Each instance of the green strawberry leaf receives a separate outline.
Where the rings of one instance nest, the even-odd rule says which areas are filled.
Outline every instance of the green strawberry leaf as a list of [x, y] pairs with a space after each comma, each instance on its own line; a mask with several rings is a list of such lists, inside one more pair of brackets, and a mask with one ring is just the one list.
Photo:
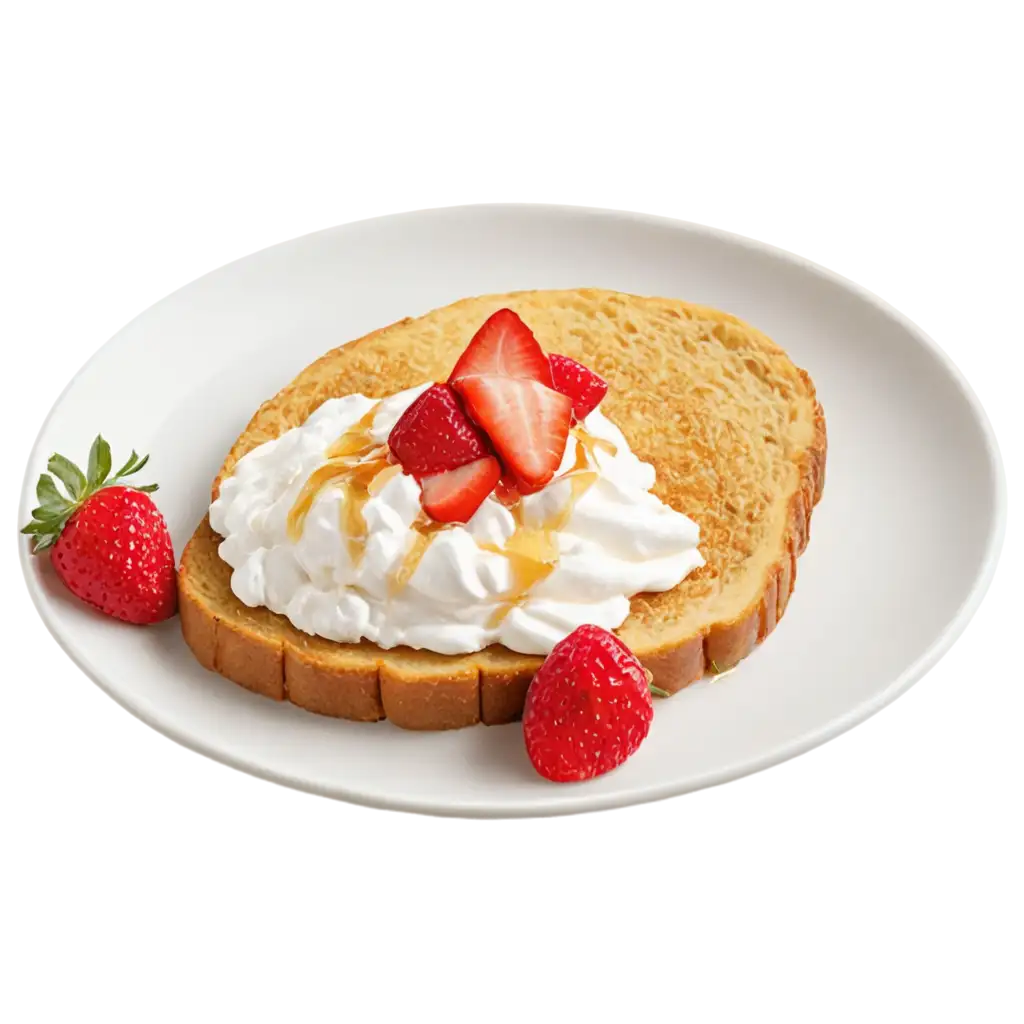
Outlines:
[[130, 458], [114, 475], [114, 479], [118, 479], [134, 472], [140, 467], [137, 466], [138, 456], [133, 448]]
[[44, 473], [39, 478], [36, 490], [37, 499], [42, 507], [49, 509], [67, 506], [67, 499], [59, 491], [52, 477]]
[[[36, 553], [47, 549], [55, 544], [69, 518], [99, 490], [119, 482], [120, 478], [138, 473], [148, 462], [148, 455], [141, 458], [133, 449], [129, 459], [114, 477], [109, 476], [112, 464], [110, 445], [98, 434], [90, 450], [87, 475], [63, 455], [55, 454], [49, 459], [48, 472], [40, 475], [36, 490], [38, 505], [32, 512], [32, 521], [20, 530], [32, 538], [32, 550]], [[156, 483], [132, 488], [148, 494], [158, 490]], [[64, 485], [68, 496], [63, 495], [55, 482], [54, 476]]]
[[47, 533], [49, 534], [40, 535], [33, 538], [32, 547], [33, 554], [37, 554], [48, 549], [54, 545], [58, 538], [59, 534], [55, 533]]
[[112, 463], [110, 446], [101, 435], [97, 435], [90, 451], [88, 463], [88, 483], [90, 492], [97, 490], [106, 482], [109, 475]]
[[47, 469], [62, 482], [73, 500], [78, 500], [86, 489], [87, 485], [86, 477], [76, 465], [62, 455], [55, 454], [50, 458]]
[[[127, 470], [128, 471], [118, 475], [132, 475], [140, 471], [149, 461], [149, 455], [147, 454], [135, 463]], [[135, 453], [133, 451], [133, 457], [135, 457]]]
[[32, 511], [33, 519], [44, 522], [55, 523], [69, 512], [73, 506], [68, 506], [63, 508], [54, 506], [39, 506]]

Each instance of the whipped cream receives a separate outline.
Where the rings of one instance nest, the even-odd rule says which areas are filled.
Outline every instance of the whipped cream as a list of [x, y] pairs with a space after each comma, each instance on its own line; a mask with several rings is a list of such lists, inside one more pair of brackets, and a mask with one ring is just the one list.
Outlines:
[[614, 630], [628, 617], [632, 594], [671, 589], [701, 564], [698, 525], [651, 494], [656, 471], [633, 454], [620, 430], [596, 409], [570, 436], [562, 464], [553, 481], [509, 510], [491, 495], [466, 525], [434, 523], [422, 514], [418, 482], [387, 462], [386, 438], [404, 411], [429, 383], [378, 401], [357, 394], [327, 401], [303, 424], [241, 458], [210, 508], [210, 523], [223, 540], [218, 553], [233, 569], [231, 589], [243, 603], [283, 614], [300, 630], [338, 642], [369, 640], [384, 648], [404, 645], [450, 655], [474, 652], [496, 642], [520, 653], [545, 654], [577, 626], [588, 622]]

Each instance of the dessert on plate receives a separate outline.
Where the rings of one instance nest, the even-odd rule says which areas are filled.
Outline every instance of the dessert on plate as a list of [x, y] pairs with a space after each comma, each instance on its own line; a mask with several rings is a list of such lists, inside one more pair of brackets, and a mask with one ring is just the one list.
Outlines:
[[772, 631], [786, 608], [824, 477], [826, 425], [810, 379], [768, 337], [729, 314], [675, 300], [585, 289], [524, 292], [467, 299], [384, 328], [325, 354], [260, 408], [228, 454], [213, 486], [210, 510], [185, 549], [178, 574], [183, 636], [201, 664], [256, 692], [327, 715], [431, 730], [520, 718], [530, 682], [553, 648], [569, 668], [531, 701], [555, 715], [574, 678], [611, 657], [631, 686], [640, 678], [631, 650], [658, 691], [671, 694], [704, 675], [732, 667]]

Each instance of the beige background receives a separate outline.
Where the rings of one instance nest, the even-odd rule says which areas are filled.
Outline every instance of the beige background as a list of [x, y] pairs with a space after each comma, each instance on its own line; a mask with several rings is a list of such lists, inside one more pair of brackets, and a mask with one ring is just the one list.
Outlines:
[[[1022, 827], [717, 825], [430, 827], [336, 811], [235, 776], [127, 726], [67, 671], [30, 627], [11, 586], [0, 603], [5, 657], [0, 703], [0, 1021], [234, 1021], [1019, 1021], [1024, 1002], [1020, 970]], [[162, 285], [231, 250], [341, 212], [447, 197], [756, 194], [804, 199], [843, 194], [866, 198], [1012, 195], [1024, 179], [1020, 100], [1024, 92], [1024, 18], [1018, 13], [199, 13], [35, 13], [0, 11], [0, 341], [4, 475], [9, 479], [57, 385], [89, 341]], [[927, 273], [942, 239], [908, 253]]]

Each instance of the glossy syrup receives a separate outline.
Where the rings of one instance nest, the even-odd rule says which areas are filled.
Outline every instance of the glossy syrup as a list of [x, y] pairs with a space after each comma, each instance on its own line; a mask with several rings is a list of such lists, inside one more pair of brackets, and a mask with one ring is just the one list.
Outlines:
[[366, 525], [363, 511], [366, 501], [402, 468], [389, 462], [387, 445], [378, 445], [370, 434], [376, 410], [375, 406], [326, 450], [327, 462], [311, 474], [288, 515], [287, 526], [289, 537], [294, 542], [301, 537], [305, 521], [314, 502], [324, 488], [336, 484], [342, 488], [341, 527], [347, 540], [349, 554], [354, 566], [359, 563], [366, 541]]
[[502, 604], [496, 607], [486, 626], [491, 629], [496, 628], [514, 608], [522, 604], [531, 590], [550, 575], [558, 564], [559, 552], [557, 534], [567, 526], [576, 505], [580, 499], [598, 479], [595, 451], [599, 449], [613, 455], [617, 452], [615, 446], [609, 442], [595, 437], [580, 426], [571, 431], [577, 442], [576, 458], [572, 468], [558, 480], [569, 480], [571, 491], [569, 499], [557, 513], [542, 523], [529, 526], [523, 523], [521, 502], [509, 508], [515, 522], [514, 532], [503, 547], [487, 544], [480, 544], [481, 549], [501, 554], [509, 559], [513, 583]]
[[[389, 461], [387, 447], [376, 444], [370, 436], [375, 410], [371, 410], [327, 450], [328, 461], [310, 475], [288, 516], [288, 534], [296, 542], [316, 497], [327, 486], [338, 483], [344, 491], [340, 522], [354, 566], [361, 560], [367, 533], [363, 510], [366, 502], [402, 469]], [[515, 606], [521, 605], [530, 591], [552, 573], [559, 559], [557, 534], [566, 527], [576, 504], [597, 479], [595, 450], [616, 454], [616, 446], [577, 427], [571, 431], [578, 444], [574, 466], [559, 479], [570, 481], [570, 499], [548, 521], [528, 526], [523, 522], [521, 501], [507, 507], [515, 522], [514, 532], [503, 546], [481, 543], [479, 548], [508, 558], [514, 583], [488, 622], [488, 628], [496, 628]], [[436, 534], [457, 525], [434, 521], [421, 512], [413, 526], [414, 540], [388, 584], [391, 595], [397, 594], [409, 583]]]
[[414, 532], [413, 541], [398, 568], [389, 579], [389, 593], [393, 596], [402, 591], [414, 574], [436, 534], [451, 528], [457, 524], [439, 522], [428, 517], [421, 511], [412, 528]]

